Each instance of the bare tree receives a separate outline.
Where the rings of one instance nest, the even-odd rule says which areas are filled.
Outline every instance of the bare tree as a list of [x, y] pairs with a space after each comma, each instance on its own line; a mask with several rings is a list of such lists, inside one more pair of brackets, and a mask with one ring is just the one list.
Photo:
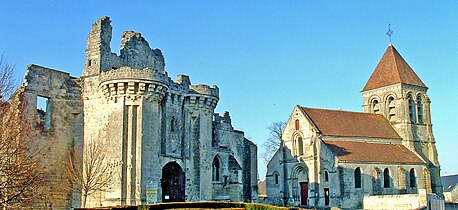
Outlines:
[[3, 54], [1, 55], [0, 56], [0, 100], [3, 101], [8, 101], [13, 92], [17, 87], [17, 81], [14, 77], [14, 66], [7, 62], [7, 61]]
[[83, 156], [82, 158], [78, 157], [78, 149], [75, 149], [69, 157], [67, 165], [69, 181], [75, 186], [72, 186], [82, 194], [82, 207], [86, 206], [87, 197], [96, 193], [105, 192], [109, 190], [109, 187], [113, 182], [110, 164], [108, 164], [106, 148], [104, 144], [92, 140], [84, 144]]
[[269, 138], [263, 144], [264, 149], [265, 149], [264, 153], [261, 154], [261, 156], [266, 164], [267, 164], [278, 149], [280, 146], [283, 130], [285, 129], [286, 123], [284, 122], [274, 122], [267, 127], [269, 131]]
[[18, 208], [22, 206], [30, 204], [34, 198], [41, 195], [44, 178], [46, 174], [46, 167], [43, 163], [43, 159], [46, 154], [47, 148], [45, 143], [41, 141], [40, 135], [41, 129], [37, 126], [37, 122], [33, 116], [36, 113], [27, 113], [21, 92], [19, 90], [9, 102], [2, 99], [9, 99], [15, 89], [16, 80], [14, 80], [13, 67], [7, 63], [2, 55], [0, 58], [0, 205], [3, 209], [12, 208]]

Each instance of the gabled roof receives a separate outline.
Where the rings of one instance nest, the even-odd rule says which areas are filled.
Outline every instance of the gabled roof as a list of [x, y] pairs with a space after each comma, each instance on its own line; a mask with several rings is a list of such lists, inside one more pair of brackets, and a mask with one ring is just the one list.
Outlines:
[[458, 184], [458, 174], [453, 175], [441, 176], [441, 181], [443, 188], [444, 192], [449, 192], [453, 191], [453, 190]]
[[324, 142], [334, 155], [338, 157], [341, 161], [354, 162], [361, 162], [384, 163], [390, 163], [413, 164], [424, 164], [424, 162], [416, 155], [401, 144], [388, 144], [372, 143], [352, 141], [338, 140], [325, 140]]
[[370, 90], [382, 87], [400, 83], [404, 84], [408, 84], [422, 87], [426, 87], [425, 85], [412, 69], [406, 61], [402, 57], [392, 44], [390, 44], [375, 69], [362, 91]]
[[333, 110], [320, 109], [300, 107], [318, 129], [322, 135], [329, 136], [354, 137], [384, 138], [393, 139], [399, 139], [401, 138], [396, 132], [385, 117], [381, 115], [368, 113]]

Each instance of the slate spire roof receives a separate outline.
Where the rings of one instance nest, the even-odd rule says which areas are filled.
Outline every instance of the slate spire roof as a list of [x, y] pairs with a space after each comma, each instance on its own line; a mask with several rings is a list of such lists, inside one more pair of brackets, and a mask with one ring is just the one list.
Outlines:
[[390, 43], [384, 54], [375, 69], [362, 91], [365, 91], [375, 89], [382, 87], [400, 83], [405, 84], [413, 85], [423, 87], [427, 87], [416, 74], [406, 61], [402, 57], [392, 44]]

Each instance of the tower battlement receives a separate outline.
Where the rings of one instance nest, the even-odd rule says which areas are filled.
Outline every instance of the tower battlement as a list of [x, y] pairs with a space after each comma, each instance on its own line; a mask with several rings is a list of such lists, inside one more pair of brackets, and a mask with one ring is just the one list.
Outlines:
[[88, 34], [86, 49], [86, 60], [83, 72], [83, 77], [99, 75], [102, 72], [113, 70], [125, 66], [139, 69], [150, 68], [160, 71], [164, 71], [165, 61], [160, 49], [152, 49], [146, 39], [141, 36], [141, 33], [132, 31], [127, 31], [123, 32], [119, 55], [112, 52], [110, 47], [112, 35], [112, 29], [110, 17], [104, 16], [96, 21], [92, 26], [92, 31]]

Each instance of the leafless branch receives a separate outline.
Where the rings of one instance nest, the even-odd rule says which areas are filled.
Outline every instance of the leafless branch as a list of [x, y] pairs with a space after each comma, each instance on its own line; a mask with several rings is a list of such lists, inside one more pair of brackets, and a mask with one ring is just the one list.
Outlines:
[[285, 129], [286, 123], [284, 122], [274, 122], [267, 127], [269, 131], [269, 138], [263, 144], [264, 149], [265, 149], [264, 153], [261, 154], [261, 156], [265, 162], [267, 164], [278, 149], [280, 145], [283, 131]]
[[113, 180], [112, 179], [111, 169], [107, 159], [106, 147], [102, 143], [91, 140], [84, 145], [83, 158], [78, 157], [79, 152], [76, 148], [70, 156], [67, 165], [69, 180], [81, 194], [83, 198], [82, 206], [86, 207], [86, 197], [98, 192], [105, 192], [109, 190]]

